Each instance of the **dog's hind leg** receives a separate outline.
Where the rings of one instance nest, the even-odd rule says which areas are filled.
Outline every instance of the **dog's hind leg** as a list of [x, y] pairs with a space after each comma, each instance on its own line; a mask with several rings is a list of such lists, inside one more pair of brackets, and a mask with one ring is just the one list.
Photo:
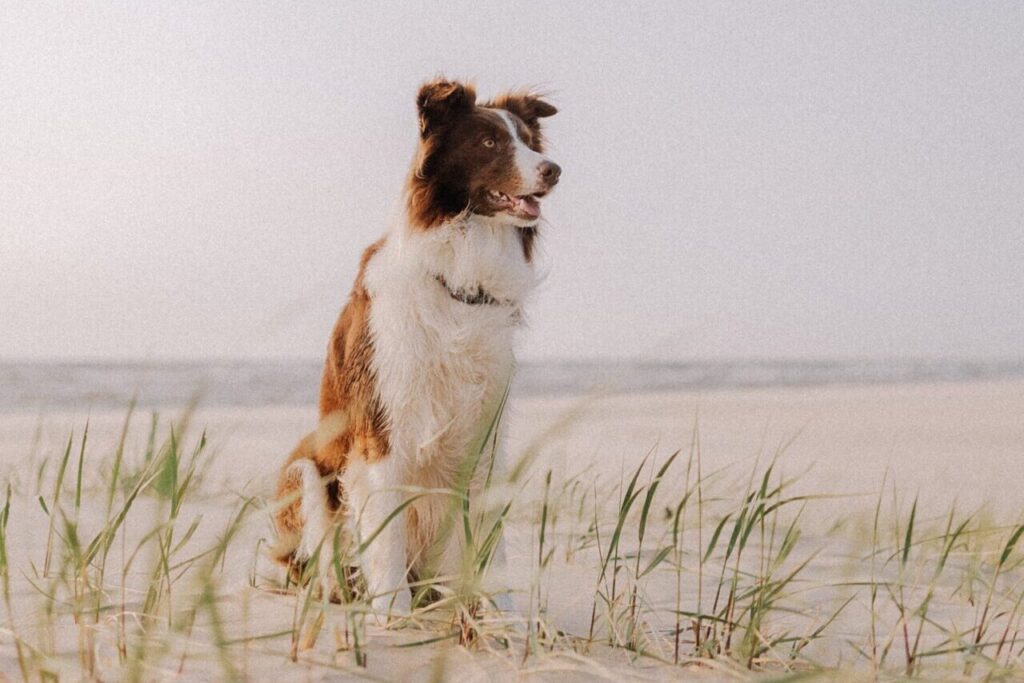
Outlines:
[[290, 565], [302, 535], [301, 501], [302, 483], [298, 472], [292, 471], [290, 465], [298, 459], [312, 456], [315, 443], [313, 434], [304, 437], [290, 455], [282, 468], [278, 477], [275, 499], [274, 525], [277, 533], [277, 539], [270, 549], [270, 555], [274, 560], [286, 565]]
[[[289, 457], [279, 476], [276, 498], [278, 506], [274, 518], [278, 539], [269, 551], [273, 559], [287, 566], [292, 580], [299, 581], [306, 564], [327, 536], [335, 520], [338, 503], [329, 499], [329, 482], [325, 481], [312, 458], [315, 454], [315, 435], [311, 434], [304, 438]], [[328, 545], [327, 554], [333, 549]]]

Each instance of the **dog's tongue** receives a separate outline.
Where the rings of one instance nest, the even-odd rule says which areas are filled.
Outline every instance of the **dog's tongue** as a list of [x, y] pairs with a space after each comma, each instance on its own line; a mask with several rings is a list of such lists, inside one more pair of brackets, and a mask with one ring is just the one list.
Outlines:
[[540, 217], [540, 204], [536, 197], [527, 195], [529, 196], [515, 197], [515, 208], [516, 212], [527, 218], [534, 219]]

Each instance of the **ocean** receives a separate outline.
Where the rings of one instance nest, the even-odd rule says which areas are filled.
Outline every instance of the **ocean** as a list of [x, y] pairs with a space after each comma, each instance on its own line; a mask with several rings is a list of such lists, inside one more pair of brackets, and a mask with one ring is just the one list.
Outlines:
[[[321, 361], [242, 361], [150, 362], [32, 362], [0, 361], [0, 412], [6, 413], [44, 410], [123, 408], [134, 398], [141, 407], [178, 407], [196, 398], [207, 407], [303, 406], [315, 403], [318, 397]], [[677, 390], [713, 391], [734, 388], [967, 380], [1024, 376], [1024, 360], [988, 361], [939, 360], [747, 360], [670, 362], [630, 361], [606, 362], [526, 362], [518, 367], [512, 394], [523, 396], [561, 395], [584, 392], [647, 392]]]

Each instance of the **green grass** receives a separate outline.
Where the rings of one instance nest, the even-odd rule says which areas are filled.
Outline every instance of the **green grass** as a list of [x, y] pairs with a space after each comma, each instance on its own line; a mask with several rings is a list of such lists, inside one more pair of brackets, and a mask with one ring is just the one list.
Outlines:
[[[226, 491], [203, 481], [213, 454], [206, 433], [191, 434], [188, 417], [172, 423], [151, 418], [142, 449], [132, 453], [127, 436], [136, 413], [132, 405], [115, 442], [98, 444], [86, 424], [39, 464], [34, 487], [8, 485], [0, 518], [0, 670], [27, 681], [173, 678], [178, 675], [241, 681], [287, 665], [297, 672], [378, 676], [395, 662], [428, 661], [431, 678], [454, 675], [442, 654], [457, 648], [467, 656], [502, 662], [505, 671], [538, 671], [551, 662], [581, 672], [673, 677], [683, 670], [715, 676], [780, 680], [811, 678], [1016, 680], [1024, 676], [1024, 522], [994, 519], [983, 510], [926, 510], [889, 481], [881, 482], [876, 502], [858, 518], [830, 518], [831, 493], [800, 491], [800, 480], [783, 476], [786, 443], [746, 467], [708, 470], [696, 419], [690, 442], [662, 457], [651, 450], [613, 482], [585, 475], [557, 478], [550, 469], [533, 470], [544, 440], [529, 445], [505, 475], [492, 466], [504, 401], [452, 491], [410, 491], [404, 506], [420, 495], [447, 495], [452, 502], [448, 533], [459, 534], [466, 550], [460, 575], [419, 581], [414, 614], [387, 634], [369, 624], [368, 597], [353, 566], [378, 533], [354, 541], [339, 529], [323, 543], [305, 584], [289, 586], [260, 555], [269, 540], [271, 504], [258, 490]], [[515, 530], [517, 612], [505, 615], [495, 610], [494, 556], [500, 537]], [[467, 487], [481, 480], [490, 500], [484, 516], [471, 515]]]

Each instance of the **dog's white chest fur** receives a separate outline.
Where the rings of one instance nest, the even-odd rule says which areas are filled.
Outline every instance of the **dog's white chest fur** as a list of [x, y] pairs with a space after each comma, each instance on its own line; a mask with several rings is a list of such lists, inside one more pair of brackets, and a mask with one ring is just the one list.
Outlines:
[[[535, 271], [525, 258], [516, 227], [474, 218], [425, 232], [395, 231], [367, 268], [367, 288], [371, 295], [370, 327], [374, 346], [374, 368], [380, 400], [388, 414], [392, 456], [401, 462], [407, 485], [444, 485], [490, 421], [509, 380], [513, 364], [513, 335], [522, 318], [520, 305], [536, 283]], [[498, 303], [467, 303], [454, 299], [448, 290], [476, 291], [479, 286]], [[448, 289], [436, 277], [441, 275]]]
[[[522, 321], [521, 303], [537, 283], [533, 268], [525, 258], [517, 228], [475, 218], [423, 232], [394, 231], [366, 268], [366, 285], [371, 297], [370, 328], [373, 345], [373, 366], [379, 398], [388, 418], [390, 453], [378, 468], [351, 467], [344, 482], [353, 503], [372, 519], [382, 519], [388, 504], [370, 505], [371, 491], [380, 486], [405, 486], [436, 491], [455, 487], [467, 457], [479, 446], [497, 411], [512, 375], [514, 332]], [[404, 542], [393, 541], [396, 547], [404, 547], [405, 565], [415, 568], [435, 563], [450, 571], [459, 565], [455, 546], [444, 543], [437, 556], [436, 543], [452, 510], [450, 497], [435, 494], [416, 498], [408, 510]], [[449, 290], [475, 291], [483, 288], [495, 302], [474, 304], [454, 299]], [[403, 573], [382, 555], [380, 573], [400, 580]]]

